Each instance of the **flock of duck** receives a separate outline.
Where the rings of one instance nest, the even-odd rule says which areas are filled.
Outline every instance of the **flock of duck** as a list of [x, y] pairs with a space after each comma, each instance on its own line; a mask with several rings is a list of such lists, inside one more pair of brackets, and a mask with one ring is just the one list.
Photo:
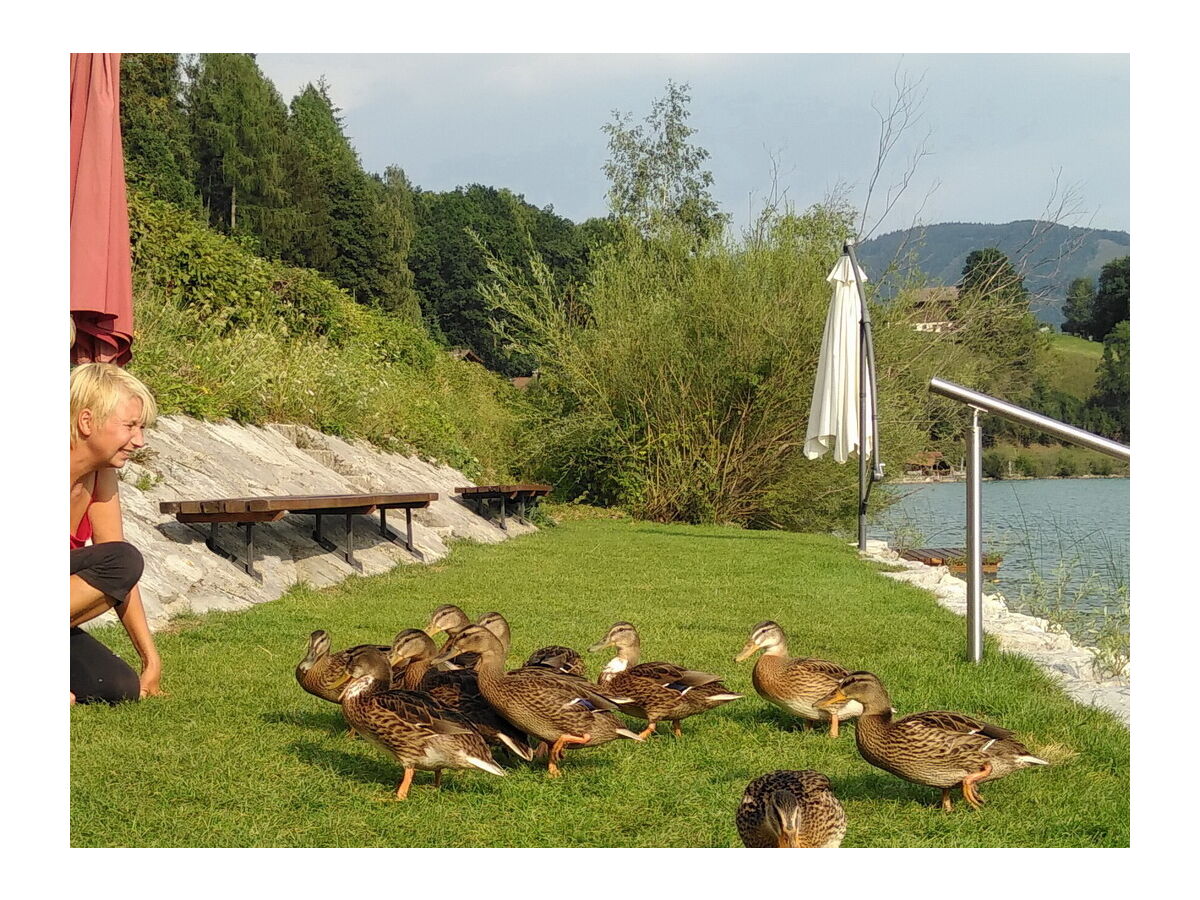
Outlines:
[[[474, 624], [458, 606], [446, 605], [435, 610], [425, 628], [400, 631], [390, 645], [362, 645], [332, 653], [329, 633], [315, 630], [295, 676], [305, 692], [340, 705], [350, 729], [393, 756], [405, 771], [395, 796], [405, 800], [417, 769], [434, 772], [434, 786], [440, 786], [443, 769], [477, 769], [504, 776], [492, 752], [495, 747], [529, 762], [545, 756], [550, 777], [559, 777], [563, 753], [570, 747], [593, 747], [621, 738], [643, 742], [665, 721], [679, 738], [682, 720], [743, 697], [721, 683], [721, 676], [665, 662], [640, 662], [640, 638], [633, 624], [619, 621], [588, 651], [617, 650], [594, 683], [588, 680], [582, 655], [567, 646], [548, 646], [535, 651], [520, 668], [505, 670], [510, 644], [510, 625], [500, 613], [487, 613]], [[735, 662], [743, 662], [762, 650], [751, 677], [758, 694], [806, 723], [828, 722], [830, 737], [838, 737], [839, 723], [854, 717], [857, 750], [868, 763], [913, 783], [942, 789], [941, 807], [952, 810], [951, 788], [961, 786], [964, 800], [975, 809], [983, 805], [976, 786], [1031, 765], [1045, 765], [1007, 730], [960, 713], [941, 711], [922, 712], [896, 719], [887, 691], [875, 675], [816, 658], [790, 658], [783, 629], [773, 621], [756, 624]], [[747, 787], [734, 817], [741, 839], [747, 847], [838, 847], [846, 832], [846, 816], [825, 775], [811, 770], [778, 770], [755, 778]], [[640, 732], [627, 728], [617, 712], [647, 723]], [[444, 631], [449, 637], [440, 649], [432, 638]]]

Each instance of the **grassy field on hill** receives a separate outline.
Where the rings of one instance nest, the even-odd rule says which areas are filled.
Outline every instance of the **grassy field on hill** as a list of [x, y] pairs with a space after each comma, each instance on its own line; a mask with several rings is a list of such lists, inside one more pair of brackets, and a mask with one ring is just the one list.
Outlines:
[[[733, 813], [749, 780], [776, 768], [814, 768], [827, 774], [850, 819], [844, 846], [1127, 846], [1129, 842], [1129, 733], [1112, 716], [1071, 702], [1027, 660], [989, 650], [978, 668], [963, 661], [964, 623], [921, 591], [885, 578], [841, 540], [825, 536], [613, 521], [575, 521], [499, 545], [456, 544], [450, 559], [317, 591], [299, 586], [282, 599], [244, 611], [191, 618], [158, 637], [168, 697], [114, 708], [72, 708], [71, 839], [72, 846], [525, 846], [738, 847]], [[339, 709], [301, 691], [293, 676], [312, 629], [329, 629], [336, 649], [360, 642], [386, 642], [401, 628], [422, 626], [437, 604], [457, 603], [474, 617], [496, 608], [512, 622], [514, 661], [542, 644], [590, 645], [617, 619], [637, 624], [647, 659], [664, 659], [720, 673], [747, 697], [685, 721], [682, 740], [661, 732], [642, 745], [627, 740], [566, 754], [561, 780], [547, 779], [543, 767], [505, 761], [508, 777], [449, 771], [440, 792], [432, 790], [430, 773], [418, 773], [408, 801], [390, 799], [403, 772], [396, 763], [364, 742], [347, 740]], [[829, 658], [880, 675], [901, 713], [930, 709], [960, 710], [1010, 728], [1052, 764], [982, 786], [988, 806], [976, 812], [958, 800], [952, 814], [935, 809], [938, 791], [909, 784], [864, 763], [855, 749], [851, 726], [835, 741], [824, 730], [804, 732], [753, 693], [749, 664], [732, 663], [754, 623], [775, 619], [788, 631], [791, 653]], [[114, 648], [128, 647], [118, 631], [101, 634]], [[588, 658], [593, 677], [609, 656]]]
[[1055, 333], [1051, 337], [1052, 364], [1048, 367], [1051, 386], [1085, 400], [1090, 394], [1096, 381], [1096, 371], [1102, 356], [1103, 344], [1071, 335]]

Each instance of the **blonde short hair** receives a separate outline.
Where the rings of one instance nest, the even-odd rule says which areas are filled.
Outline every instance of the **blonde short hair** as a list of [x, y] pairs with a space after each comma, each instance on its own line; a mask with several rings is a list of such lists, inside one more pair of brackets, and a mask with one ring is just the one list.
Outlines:
[[97, 424], [101, 425], [109, 419], [118, 403], [128, 397], [136, 397], [142, 401], [142, 410], [139, 422], [144, 426], [153, 425], [157, 415], [157, 406], [147, 387], [132, 374], [112, 363], [93, 362], [78, 365], [70, 373], [71, 447], [81, 440], [78, 425], [79, 413], [85, 409], [90, 409]]

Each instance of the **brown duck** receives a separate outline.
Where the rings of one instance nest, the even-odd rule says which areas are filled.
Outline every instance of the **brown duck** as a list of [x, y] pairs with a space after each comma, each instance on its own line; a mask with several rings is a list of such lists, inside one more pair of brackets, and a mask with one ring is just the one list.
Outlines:
[[399, 689], [424, 691], [446, 706], [462, 714], [491, 745], [505, 746], [523, 759], [532, 760], [533, 754], [524, 734], [500, 716], [483, 697], [479, 690], [476, 672], [466, 669], [442, 671], [431, 668], [431, 662], [438, 651], [432, 639], [423, 630], [409, 629], [398, 633], [393, 643], [391, 656], [393, 685]]
[[752, 675], [753, 685], [761, 697], [803, 720], [805, 730], [811, 722], [830, 721], [830, 737], [838, 737], [840, 721], [860, 714], [863, 707], [856, 701], [849, 701], [839, 706], [820, 708], [815, 704], [830, 693], [850, 671], [836, 663], [816, 658], [793, 658], [789, 656], [786, 639], [782, 628], [772, 620], [755, 625], [745, 646], [735, 658], [735, 662], [742, 662], [761, 649], [763, 654], [756, 663]]
[[498, 638], [486, 628], [473, 624], [460, 631], [433, 661], [433, 665], [460, 652], [475, 652], [481, 656], [477, 671], [480, 691], [491, 706], [513, 725], [549, 744], [548, 772], [553, 778], [560, 774], [558, 763], [567, 745], [594, 747], [620, 737], [641, 740], [639, 735], [623, 727], [614, 712], [618, 705], [601, 693], [599, 688], [580, 679], [551, 673], [533, 674], [527, 672], [505, 673], [502, 646]]
[[832, 791], [829, 780], [824, 774], [811, 770], [777, 770], [754, 779], [747, 787], [734, 817], [743, 845], [752, 848], [835, 848], [840, 846], [846, 831], [846, 814]]
[[932, 711], [913, 714], [894, 721], [890, 697], [877, 677], [868, 671], [849, 674], [819, 705], [836, 707], [851, 698], [860, 702], [864, 710], [855, 728], [857, 749], [867, 762], [908, 781], [942, 789], [942, 809], [951, 810], [950, 788], [961, 784], [964, 800], [976, 809], [984, 803], [975, 785], [1000, 778], [1022, 768], [1049, 764], [1034, 755], [1008, 730], [957, 712]]
[[359, 651], [370, 646], [385, 654], [389, 653], [390, 647], [373, 645], [361, 645], [330, 654], [331, 638], [326, 630], [318, 630], [311, 633], [306, 655], [298, 665], [295, 671], [297, 681], [306, 692], [333, 703], [339, 703], [343, 689], [349, 680], [349, 663]]
[[393, 756], [404, 768], [404, 777], [397, 787], [396, 799], [406, 799], [416, 768], [435, 772], [435, 787], [440, 787], [443, 770], [477, 768], [495, 775], [504, 775], [505, 771], [496, 764], [486, 744], [467, 719], [423, 692], [386, 689], [392, 673], [388, 658], [374, 648], [368, 647], [355, 654], [350, 664], [350, 680], [343, 692], [341, 703], [344, 715], [353, 728], [368, 740]]
[[589, 647], [589, 652], [596, 652], [610, 646], [616, 647], [618, 653], [605, 667], [598, 679], [600, 687], [615, 697], [627, 698], [629, 702], [618, 701], [622, 712], [649, 722], [640, 735], [644, 739], [654, 732], [660, 720], [672, 721], [674, 736], [681, 737], [681, 720], [744, 696], [728, 689], [720, 680], [720, 675], [689, 669], [669, 662], [654, 662], [640, 663], [640, 639], [636, 629], [630, 622], [618, 622], [611, 626], [603, 640]]

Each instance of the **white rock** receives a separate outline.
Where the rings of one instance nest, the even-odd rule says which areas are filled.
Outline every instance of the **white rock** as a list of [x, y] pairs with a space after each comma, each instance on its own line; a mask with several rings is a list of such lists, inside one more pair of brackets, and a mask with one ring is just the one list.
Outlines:
[[[996, 636], [1003, 650], [1026, 656], [1050, 675], [1073, 700], [1109, 710], [1129, 725], [1129, 665], [1120, 678], [1102, 678], [1096, 673], [1094, 649], [1075, 645], [1067, 632], [1054, 630], [1046, 619], [1009, 611], [1003, 595], [997, 594], [982, 595], [982, 606], [985, 632]], [[904, 571], [882, 573], [888, 577], [929, 590], [939, 605], [960, 615], [965, 615], [967, 603], [966, 581], [950, 574], [946, 567], [929, 567], [917, 562], [900, 561], [907, 564]], [[883, 551], [872, 552], [872, 541], [863, 557], [882, 561], [886, 559]]]
[[[447, 542], [458, 537], [492, 544], [536, 529], [509, 516], [507, 532], [455, 498], [454, 488], [473, 484], [457, 470], [400, 454], [384, 452], [365, 442], [347, 441], [295, 425], [242, 426], [232, 422], [203, 422], [184, 416], [165, 416], [148, 433], [146, 457], [129, 465], [119, 484], [126, 538], [141, 550], [147, 563], [140, 585], [150, 627], [157, 630], [182, 611], [234, 610], [276, 598], [300, 581], [319, 587], [339, 582], [356, 571], [339, 555], [322, 549], [313, 539], [314, 516], [294, 515], [254, 527], [254, 565], [264, 578], [260, 585], [233, 563], [206, 548], [209, 525], [190, 526], [158, 512], [159, 501], [265, 495], [374, 492], [438, 492], [439, 498], [426, 509], [413, 511], [413, 541], [427, 563], [447, 555]], [[389, 571], [393, 566], [417, 561], [406, 549], [380, 536], [378, 514], [355, 519], [355, 557], [368, 575]], [[244, 550], [244, 531], [234, 524], [218, 525], [218, 543], [241, 557]], [[344, 516], [329, 516], [323, 531], [339, 547], [344, 546]], [[386, 517], [392, 532], [405, 534], [404, 510], [392, 510]], [[91, 627], [117, 620], [111, 612], [87, 624]]]

